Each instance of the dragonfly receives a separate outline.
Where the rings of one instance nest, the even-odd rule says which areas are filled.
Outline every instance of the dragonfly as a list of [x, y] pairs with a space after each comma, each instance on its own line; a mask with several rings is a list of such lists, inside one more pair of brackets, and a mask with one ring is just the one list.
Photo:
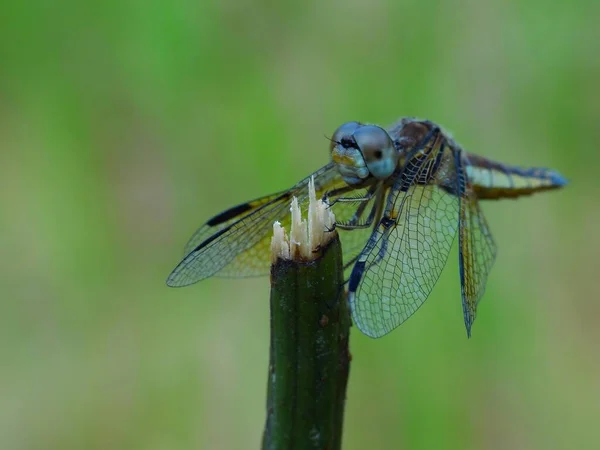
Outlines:
[[317, 196], [325, 200], [336, 216], [336, 226], [342, 244], [348, 299], [354, 324], [366, 335], [376, 338], [387, 334], [411, 317], [430, 295], [448, 259], [452, 245], [457, 234], [462, 308], [468, 338], [498, 250], [479, 201], [521, 197], [566, 186], [567, 180], [556, 171], [545, 168], [527, 168], [504, 164], [467, 152], [443, 128], [428, 120], [404, 117], [387, 128], [358, 122], [343, 123], [330, 138], [330, 162], [291, 188], [235, 206], [213, 217], [195, 232], [186, 245], [183, 258], [167, 279], [168, 286], [178, 287], [190, 285], [212, 276], [245, 277], [269, 274], [271, 262], [269, 250], [272, 226], [275, 221], [290, 226], [289, 202], [294, 196], [305, 209], [309, 199], [308, 183], [313, 178]]

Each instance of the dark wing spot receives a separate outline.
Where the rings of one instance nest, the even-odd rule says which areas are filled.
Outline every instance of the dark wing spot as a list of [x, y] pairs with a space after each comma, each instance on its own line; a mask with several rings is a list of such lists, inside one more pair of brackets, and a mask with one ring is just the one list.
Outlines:
[[365, 261], [358, 261], [355, 265], [349, 280], [349, 292], [356, 292], [357, 288], [360, 283], [363, 274], [365, 269]]
[[[250, 202], [244, 203], [233, 207], [215, 216], [207, 222], [207, 226], [216, 226], [243, 214], [257, 207], [256, 202]], [[289, 198], [291, 194], [288, 192], [286, 192], [274, 199], [269, 201], [268, 203], [276, 202], [286, 198]]]
[[208, 221], [207, 225], [211, 226], [215, 226], [227, 221], [252, 209], [251, 203], [244, 203], [239, 205], [238, 205], [227, 210], [215, 216]]

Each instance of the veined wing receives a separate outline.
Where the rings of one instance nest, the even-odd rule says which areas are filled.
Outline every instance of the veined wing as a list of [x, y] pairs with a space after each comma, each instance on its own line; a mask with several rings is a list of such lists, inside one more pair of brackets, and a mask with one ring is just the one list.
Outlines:
[[[278, 194], [271, 195], [231, 209], [217, 216], [196, 232], [186, 247], [191, 249], [169, 276], [166, 283], [170, 286], [179, 287], [195, 283], [216, 274], [220, 276], [254, 276], [268, 273], [270, 265], [270, 255], [269, 246], [273, 222], [279, 221], [285, 224], [289, 219], [289, 209], [291, 197], [296, 196], [302, 208], [308, 201], [308, 182], [311, 177], [307, 177], [291, 189]], [[329, 191], [345, 185], [335, 166], [331, 163], [314, 173], [315, 187], [318, 197]]]
[[[269, 273], [271, 262], [270, 249], [272, 233], [272, 221], [266, 234], [257, 244], [236, 256], [234, 260], [217, 273], [217, 277], [240, 277], [261, 276]], [[342, 244], [344, 264], [357, 256], [364, 247], [372, 231], [372, 225], [370, 227], [352, 230], [345, 230], [338, 228], [338, 234]], [[351, 217], [360, 206], [358, 202], [342, 202], [333, 204], [332, 209], [337, 221], [343, 222], [345, 217]], [[289, 212], [290, 198], [284, 204], [288, 207], [283, 209], [283, 215], [277, 219], [286, 230], [290, 230], [291, 222], [291, 216]], [[316, 191], [317, 198], [321, 197], [323, 193], [341, 186], [333, 182]], [[299, 203], [303, 211], [307, 210], [308, 199], [305, 195], [301, 200], [299, 196]], [[366, 202], [370, 208], [374, 202], [374, 198]], [[329, 198], [335, 201], [335, 196]], [[370, 212], [367, 210], [365, 216]], [[351, 194], [357, 196], [361, 194]]]
[[[272, 233], [272, 222], [265, 236], [255, 245], [239, 255], [235, 259], [215, 275], [218, 277], [246, 277], [268, 275], [271, 266], [270, 249]], [[370, 211], [375, 205], [375, 197], [364, 203], [358, 201], [352, 202], [334, 202], [339, 196], [357, 198], [364, 197], [366, 190], [357, 189], [348, 194], [328, 197], [334, 203], [332, 207], [337, 222], [347, 223], [354, 218], [356, 211], [363, 205], [364, 213], [358, 217], [360, 224], [364, 224]], [[344, 264], [357, 256], [364, 247], [372, 231], [373, 226], [351, 230], [337, 229], [342, 244]], [[316, 195], [319, 199], [326, 193], [346, 185], [336, 171], [331, 177], [320, 186], [316, 186]], [[289, 212], [291, 197], [286, 202], [287, 208], [283, 208], [283, 214], [278, 220], [285, 229], [289, 230], [291, 225], [291, 216]], [[298, 198], [300, 207], [304, 211], [308, 208], [307, 185], [301, 193], [292, 195]]]
[[467, 334], [470, 338], [472, 325], [476, 317], [477, 305], [484, 292], [487, 278], [496, 257], [497, 249], [482, 211], [481, 211], [472, 181], [467, 175], [465, 164], [461, 159], [461, 154], [456, 152], [456, 163], [459, 175], [460, 208], [459, 249], [459, 261], [462, 299], [464, 318]]
[[353, 268], [349, 284], [349, 298], [354, 322], [361, 331], [372, 337], [380, 337], [388, 333], [405, 321], [424, 303], [437, 281], [446, 262], [457, 230], [459, 206], [459, 198], [450, 192], [455, 192], [456, 178], [455, 164], [450, 151], [444, 152], [444, 145], [438, 141], [424, 158], [414, 158], [409, 161], [392, 190], [383, 216]]

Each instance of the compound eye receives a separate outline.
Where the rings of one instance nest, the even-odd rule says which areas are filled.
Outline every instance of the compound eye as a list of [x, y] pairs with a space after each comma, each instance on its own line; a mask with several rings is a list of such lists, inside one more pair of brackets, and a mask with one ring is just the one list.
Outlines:
[[361, 123], [352, 121], [345, 123], [338, 127], [334, 133], [331, 139], [330, 147], [330, 151], [332, 151], [334, 147], [340, 143], [343, 145], [348, 142], [353, 142], [354, 141], [352, 137], [354, 131], [361, 127]]
[[353, 136], [362, 154], [368, 169], [372, 175], [379, 179], [384, 179], [390, 176], [396, 168], [399, 157], [392, 140], [386, 131], [377, 126], [371, 125], [365, 125], [355, 130]]

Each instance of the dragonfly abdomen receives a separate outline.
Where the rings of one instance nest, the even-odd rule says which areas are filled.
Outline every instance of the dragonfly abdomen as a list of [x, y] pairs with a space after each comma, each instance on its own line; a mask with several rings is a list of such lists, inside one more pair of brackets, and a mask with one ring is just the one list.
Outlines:
[[498, 163], [479, 156], [468, 154], [465, 166], [468, 181], [479, 199], [491, 199], [514, 198], [539, 192], [558, 188], [567, 184], [567, 180], [556, 171], [544, 168], [525, 168]]

